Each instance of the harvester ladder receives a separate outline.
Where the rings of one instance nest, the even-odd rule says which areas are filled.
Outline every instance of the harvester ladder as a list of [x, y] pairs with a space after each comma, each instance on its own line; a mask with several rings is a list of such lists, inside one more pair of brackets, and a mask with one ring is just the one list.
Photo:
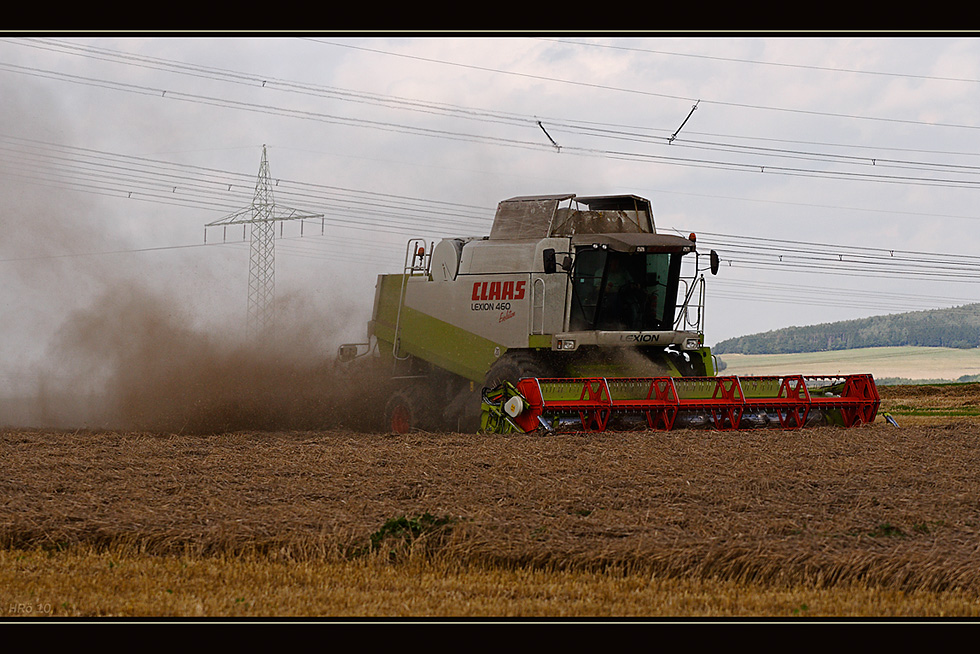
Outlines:
[[[674, 329], [682, 331], [695, 331], [703, 334], [703, 318], [705, 294], [705, 281], [703, 275], [695, 280], [691, 280], [690, 287], [686, 279], [679, 280], [685, 285], [684, 299], [683, 303], [677, 306]], [[697, 302], [692, 308], [691, 300], [697, 293]], [[695, 317], [690, 317], [693, 312]]]
[[417, 275], [428, 276], [430, 272], [432, 243], [426, 250], [426, 240], [422, 238], [411, 238], [407, 244], [400, 292], [392, 348], [393, 355], [396, 360], [405, 360], [409, 356], [400, 356], [399, 351], [400, 347], [400, 327], [402, 314], [407, 288], [407, 282], [410, 276]]

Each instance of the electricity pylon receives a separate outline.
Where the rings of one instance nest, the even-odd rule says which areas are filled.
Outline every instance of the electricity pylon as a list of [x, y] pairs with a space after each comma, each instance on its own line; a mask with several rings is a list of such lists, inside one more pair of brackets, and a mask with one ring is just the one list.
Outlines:
[[248, 303], [246, 325], [246, 340], [251, 341], [271, 330], [275, 322], [275, 307], [274, 303], [275, 285], [274, 275], [275, 269], [275, 222], [321, 218], [324, 214], [313, 214], [275, 205], [265, 144], [263, 146], [262, 157], [254, 194], [251, 206], [207, 224], [206, 227], [250, 224], [250, 251]]

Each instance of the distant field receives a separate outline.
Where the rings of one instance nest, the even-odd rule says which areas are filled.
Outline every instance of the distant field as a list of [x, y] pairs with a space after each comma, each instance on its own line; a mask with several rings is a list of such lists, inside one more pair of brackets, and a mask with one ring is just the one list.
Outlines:
[[962, 349], [919, 347], [884, 347], [810, 353], [761, 355], [726, 354], [719, 357], [728, 365], [721, 374], [731, 375], [814, 374], [853, 374], [870, 373], [877, 379], [890, 378], [901, 378], [921, 380], [945, 380], [954, 381], [964, 375], [980, 375], [980, 348]]

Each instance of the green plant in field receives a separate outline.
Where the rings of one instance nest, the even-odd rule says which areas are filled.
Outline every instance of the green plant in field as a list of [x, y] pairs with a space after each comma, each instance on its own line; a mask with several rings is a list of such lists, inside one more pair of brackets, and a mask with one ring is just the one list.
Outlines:
[[399, 547], [403, 547], [425, 534], [447, 528], [454, 520], [448, 516], [438, 518], [427, 512], [418, 516], [410, 518], [406, 516], [388, 519], [380, 529], [370, 535], [368, 547], [355, 550], [350, 553], [356, 556], [379, 550], [387, 542], [391, 547], [389, 555], [394, 555]]
[[929, 534], [933, 532], [933, 530], [942, 528], [948, 526], [947, 523], [941, 520], [935, 520], [931, 521], [925, 521], [913, 524], [912, 531], [918, 534]]
[[[902, 529], [888, 522], [881, 522], [872, 531], [866, 531], [859, 529], [854, 529], [847, 532], [847, 536], [854, 537], [859, 537], [865, 535], [875, 538], [882, 538], [893, 537], [904, 538], [908, 536]], [[918, 527], [913, 530], [919, 531]]]
[[870, 532], [869, 536], [876, 537], [904, 537], [905, 533], [898, 527], [894, 526], [887, 522], [878, 525], [874, 531]]

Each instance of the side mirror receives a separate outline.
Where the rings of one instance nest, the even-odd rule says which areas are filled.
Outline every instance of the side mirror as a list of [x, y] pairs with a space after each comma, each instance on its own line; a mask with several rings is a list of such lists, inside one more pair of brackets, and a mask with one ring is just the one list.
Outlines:
[[543, 264], [544, 272], [548, 274], [555, 273], [557, 269], [556, 260], [556, 252], [552, 247], [547, 249], [543, 250]]
[[718, 273], [720, 262], [719, 256], [715, 250], [711, 250], [709, 255], [710, 259], [710, 271], [714, 276]]
[[356, 344], [344, 344], [339, 347], [338, 352], [338, 360], [344, 363], [349, 362], [356, 358], [358, 349]]

